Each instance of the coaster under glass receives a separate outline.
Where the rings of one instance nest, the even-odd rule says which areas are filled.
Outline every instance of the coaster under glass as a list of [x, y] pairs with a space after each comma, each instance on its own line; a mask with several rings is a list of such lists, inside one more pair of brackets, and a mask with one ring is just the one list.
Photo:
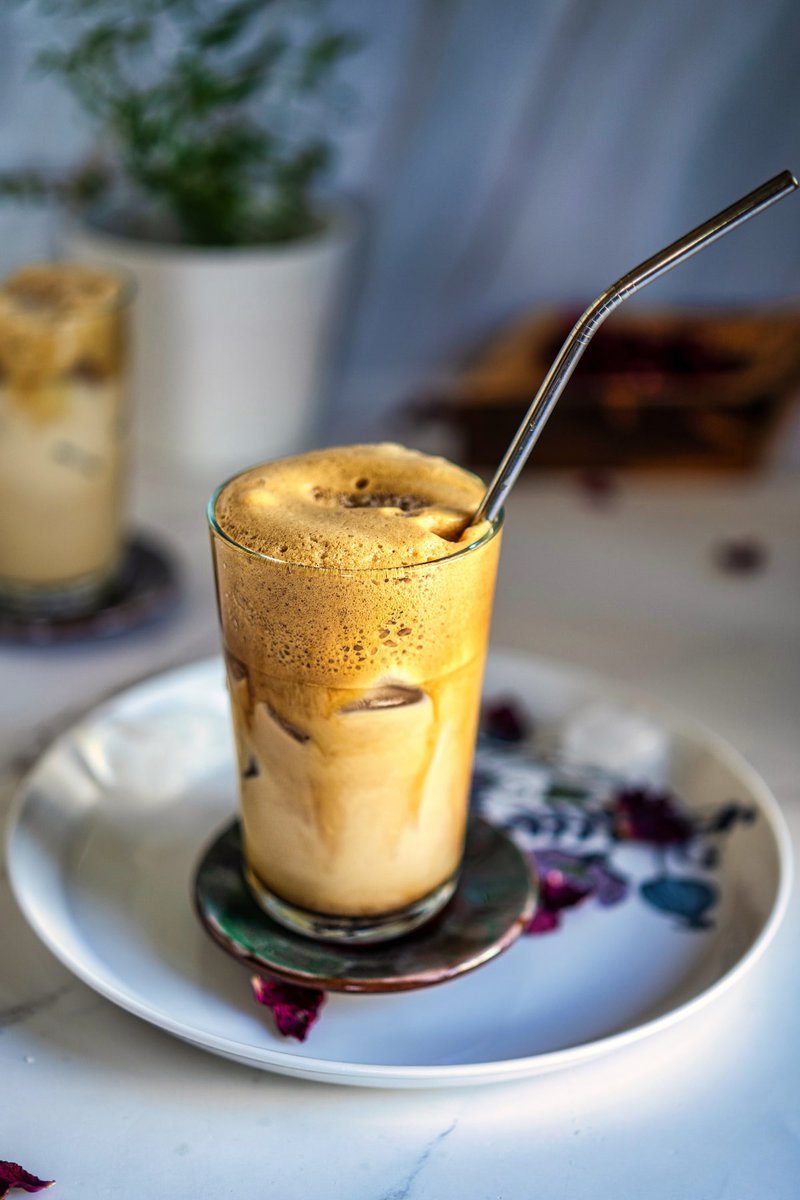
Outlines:
[[290, 931], [274, 920], [257, 904], [244, 880], [239, 822], [234, 822], [217, 835], [199, 862], [194, 884], [195, 905], [200, 920], [215, 942], [248, 967], [291, 983], [325, 990], [351, 992], [388, 992], [414, 989], [450, 980], [493, 959], [515, 941], [532, 918], [538, 892], [524, 856], [505, 832], [477, 817], [469, 825], [462, 867], [453, 896], [440, 913], [412, 932], [391, 941], [362, 945], [338, 945]]
[[0, 640], [22, 643], [46, 645], [70, 641], [99, 639], [125, 632], [160, 616], [173, 606], [179, 594], [179, 577], [175, 561], [163, 547], [147, 535], [135, 534], [126, 543], [118, 569], [110, 580], [92, 595], [87, 595], [78, 612], [73, 607], [59, 613], [56, 605], [48, 612], [33, 613], [6, 606], [0, 601]]

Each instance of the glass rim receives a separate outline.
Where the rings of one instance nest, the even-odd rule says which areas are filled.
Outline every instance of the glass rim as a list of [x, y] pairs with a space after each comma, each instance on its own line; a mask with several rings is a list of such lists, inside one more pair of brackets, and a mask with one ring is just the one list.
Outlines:
[[489, 528], [477, 538], [453, 552], [434, 559], [406, 564], [387, 564], [382, 566], [356, 567], [330, 566], [296, 562], [266, 554], [244, 545], [225, 531], [217, 520], [215, 510], [217, 501], [223, 490], [241, 475], [246, 473], [246, 469], [237, 472], [215, 488], [207, 504], [207, 517], [211, 532], [236, 550], [256, 559], [292, 570], [318, 572], [322, 574], [363, 577], [372, 574], [376, 575], [402, 571], [404, 573], [454, 561], [490, 542], [503, 526], [505, 510], [501, 510], [495, 518], [488, 522]]
[[36, 268], [55, 269], [77, 267], [114, 279], [118, 285], [118, 290], [113, 298], [56, 313], [58, 322], [76, 320], [91, 319], [99, 315], [115, 313], [131, 306], [139, 291], [139, 284], [135, 273], [128, 268], [114, 264], [77, 257], [79, 258], [66, 258], [37, 259], [19, 264], [6, 274], [0, 281], [0, 295], [7, 296], [13, 300], [15, 292], [9, 286], [11, 280], [20, 272], [32, 267]]

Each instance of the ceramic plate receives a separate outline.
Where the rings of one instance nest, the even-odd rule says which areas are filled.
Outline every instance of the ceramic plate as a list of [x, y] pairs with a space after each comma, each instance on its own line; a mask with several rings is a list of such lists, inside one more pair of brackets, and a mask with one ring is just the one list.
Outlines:
[[[368, 996], [329, 995], [306, 1043], [280, 1038], [268, 1013], [254, 1006], [246, 972], [210, 941], [193, 912], [191, 890], [196, 864], [211, 835], [234, 813], [235, 777], [222, 664], [212, 659], [157, 677], [118, 696], [58, 739], [23, 783], [12, 813], [8, 843], [10, 881], [26, 917], [48, 948], [88, 985], [127, 1010], [191, 1043], [250, 1066], [315, 1080], [362, 1085], [419, 1087], [492, 1082], [547, 1072], [614, 1049], [686, 1017], [714, 998], [752, 966], [775, 932], [786, 905], [790, 872], [789, 839], [776, 803], [761, 780], [731, 748], [698, 727], [610, 684], [517, 654], [492, 656], [487, 673], [486, 695], [512, 697], [534, 720], [534, 742], [517, 742], [513, 719], [495, 722], [499, 736], [484, 739], [477, 761], [475, 793], [490, 817], [509, 826], [537, 860], [551, 903], [537, 915], [537, 932], [524, 936], [502, 956], [469, 975], [417, 993]], [[636, 788], [612, 791], [604, 773], [544, 764], [536, 757], [563, 744], [562, 730], [602, 729], [595, 716], [597, 703], [622, 714], [622, 746], [641, 759], [635, 770], [661, 772], [686, 806], [681, 816], [666, 801], [641, 812]], [[606, 721], [609, 746], [617, 736]]]

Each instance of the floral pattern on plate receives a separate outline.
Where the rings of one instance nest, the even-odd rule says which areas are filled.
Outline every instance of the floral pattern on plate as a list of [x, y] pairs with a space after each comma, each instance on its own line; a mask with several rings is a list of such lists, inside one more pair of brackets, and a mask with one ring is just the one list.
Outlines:
[[[738, 824], [751, 824], [756, 818], [756, 810], [733, 799], [724, 805], [690, 813], [671, 789], [633, 785], [608, 771], [570, 763], [555, 756], [538, 755], [530, 748], [526, 732], [534, 726], [518, 703], [506, 697], [486, 705], [473, 778], [472, 804], [489, 820], [510, 832], [535, 864], [540, 880], [539, 904], [526, 932], [533, 934], [549, 933], [561, 927], [565, 911], [590, 900], [608, 909], [634, 897], [688, 930], [710, 929], [720, 892], [715, 877], [725, 836]], [[634, 881], [622, 861], [620, 851], [634, 847], [651, 866], [641, 879], [641, 862]]]

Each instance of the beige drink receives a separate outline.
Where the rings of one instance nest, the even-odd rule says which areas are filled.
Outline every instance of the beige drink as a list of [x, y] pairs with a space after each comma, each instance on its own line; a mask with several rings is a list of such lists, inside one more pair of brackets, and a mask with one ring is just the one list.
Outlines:
[[241, 782], [241, 805], [246, 863], [254, 892], [274, 916], [321, 936], [349, 938], [390, 936], [420, 922], [447, 901], [454, 887], [463, 847], [470, 776], [499, 545], [498, 526], [483, 525], [460, 532], [484, 490], [477, 479], [448, 462], [389, 444], [320, 451], [254, 468], [224, 485], [211, 503], [212, 540]]
[[13, 273], [0, 287], [0, 603], [33, 612], [66, 612], [91, 602], [113, 572], [120, 554], [122, 473], [125, 414], [124, 308], [130, 295], [119, 278], [105, 270], [66, 263], [35, 264]]

